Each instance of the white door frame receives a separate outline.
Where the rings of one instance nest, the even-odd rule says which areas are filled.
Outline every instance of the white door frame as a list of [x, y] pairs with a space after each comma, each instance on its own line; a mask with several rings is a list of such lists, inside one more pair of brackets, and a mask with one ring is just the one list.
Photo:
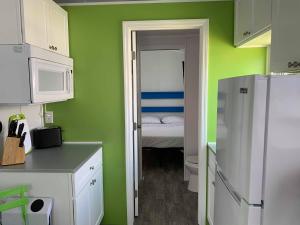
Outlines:
[[171, 20], [125, 21], [123, 23], [123, 50], [124, 72], [124, 86], [125, 120], [125, 146], [126, 168], [127, 217], [127, 225], [134, 225], [134, 177], [133, 154], [133, 110], [132, 92], [133, 88], [132, 67], [132, 54], [131, 50], [132, 48], [131, 35], [132, 31], [163, 30], [176, 30], [199, 29], [200, 33], [200, 47], [199, 62], [200, 66], [199, 73], [199, 83], [199, 114], [198, 129], [199, 133], [198, 146], [199, 155], [198, 159], [199, 171], [198, 170], [199, 180], [198, 205], [198, 223], [201, 225], [206, 225], [206, 191], [207, 147], [207, 101], [208, 79], [208, 63], [209, 19], [189, 19], [185, 20]]

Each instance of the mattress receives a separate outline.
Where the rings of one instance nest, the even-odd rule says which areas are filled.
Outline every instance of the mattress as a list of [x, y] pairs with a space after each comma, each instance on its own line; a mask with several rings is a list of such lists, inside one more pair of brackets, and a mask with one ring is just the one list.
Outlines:
[[184, 148], [184, 138], [182, 137], [142, 137], [142, 147], [145, 148]]
[[142, 145], [143, 147], [154, 148], [183, 148], [184, 144], [184, 124], [143, 124], [142, 127]]
[[142, 137], [184, 137], [184, 124], [142, 124]]

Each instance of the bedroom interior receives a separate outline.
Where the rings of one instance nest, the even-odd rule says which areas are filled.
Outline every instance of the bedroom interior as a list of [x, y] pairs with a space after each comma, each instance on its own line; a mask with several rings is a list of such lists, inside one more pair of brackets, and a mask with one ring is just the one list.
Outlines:
[[[136, 225], [150, 220], [151, 211], [156, 210], [162, 200], [175, 207], [176, 212], [186, 213], [183, 217], [180, 213], [178, 217], [187, 218], [191, 224], [197, 222], [198, 160], [197, 149], [198, 139], [197, 127], [198, 115], [197, 108], [198, 93], [199, 53], [195, 47], [199, 44], [199, 30], [173, 30], [169, 31], [143, 31], [137, 32], [137, 61], [138, 89], [139, 123], [141, 127], [139, 134], [139, 176], [140, 180], [139, 203], [139, 216], [135, 219]], [[165, 213], [160, 216], [162, 220], [171, 216]], [[186, 198], [178, 202], [178, 193]]]

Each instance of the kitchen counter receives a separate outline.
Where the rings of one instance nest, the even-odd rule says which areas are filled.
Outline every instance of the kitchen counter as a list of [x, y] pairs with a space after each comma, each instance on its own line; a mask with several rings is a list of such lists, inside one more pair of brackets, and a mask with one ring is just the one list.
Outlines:
[[0, 166], [0, 172], [45, 172], [52, 173], [50, 172], [61, 173], [73, 173], [77, 171], [94, 153], [102, 147], [101, 141], [96, 143], [65, 143], [61, 146], [52, 148], [35, 150], [26, 155], [26, 160], [25, 164], [14, 165], [10, 166]]
[[207, 143], [209, 150], [211, 150], [215, 155], [216, 153], [216, 142], [208, 142], [208, 145]]

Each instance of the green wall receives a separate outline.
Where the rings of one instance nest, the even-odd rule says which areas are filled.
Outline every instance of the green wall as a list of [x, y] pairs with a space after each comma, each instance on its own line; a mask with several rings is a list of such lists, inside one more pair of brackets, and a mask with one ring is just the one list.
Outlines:
[[209, 3], [182, 3], [160, 4], [107, 5], [89, 6], [75, 6], [66, 8], [69, 13], [70, 51], [71, 55], [74, 59], [75, 93], [75, 99], [65, 102], [47, 105], [48, 109], [54, 111], [55, 123], [63, 127], [65, 140], [91, 141], [102, 140], [104, 144], [104, 170], [105, 216], [102, 224], [121, 225], [126, 225], [126, 202], [125, 169], [124, 124], [123, 66], [122, 55], [122, 21], [139, 20], [178, 19], [188, 19], [209, 18], [210, 24], [209, 69], [208, 124], [208, 136], [210, 141], [215, 141], [217, 85], [217, 80], [225, 77], [256, 73], [264, 73], [266, 49], [237, 49], [233, 47], [233, 2], [211, 2]]

